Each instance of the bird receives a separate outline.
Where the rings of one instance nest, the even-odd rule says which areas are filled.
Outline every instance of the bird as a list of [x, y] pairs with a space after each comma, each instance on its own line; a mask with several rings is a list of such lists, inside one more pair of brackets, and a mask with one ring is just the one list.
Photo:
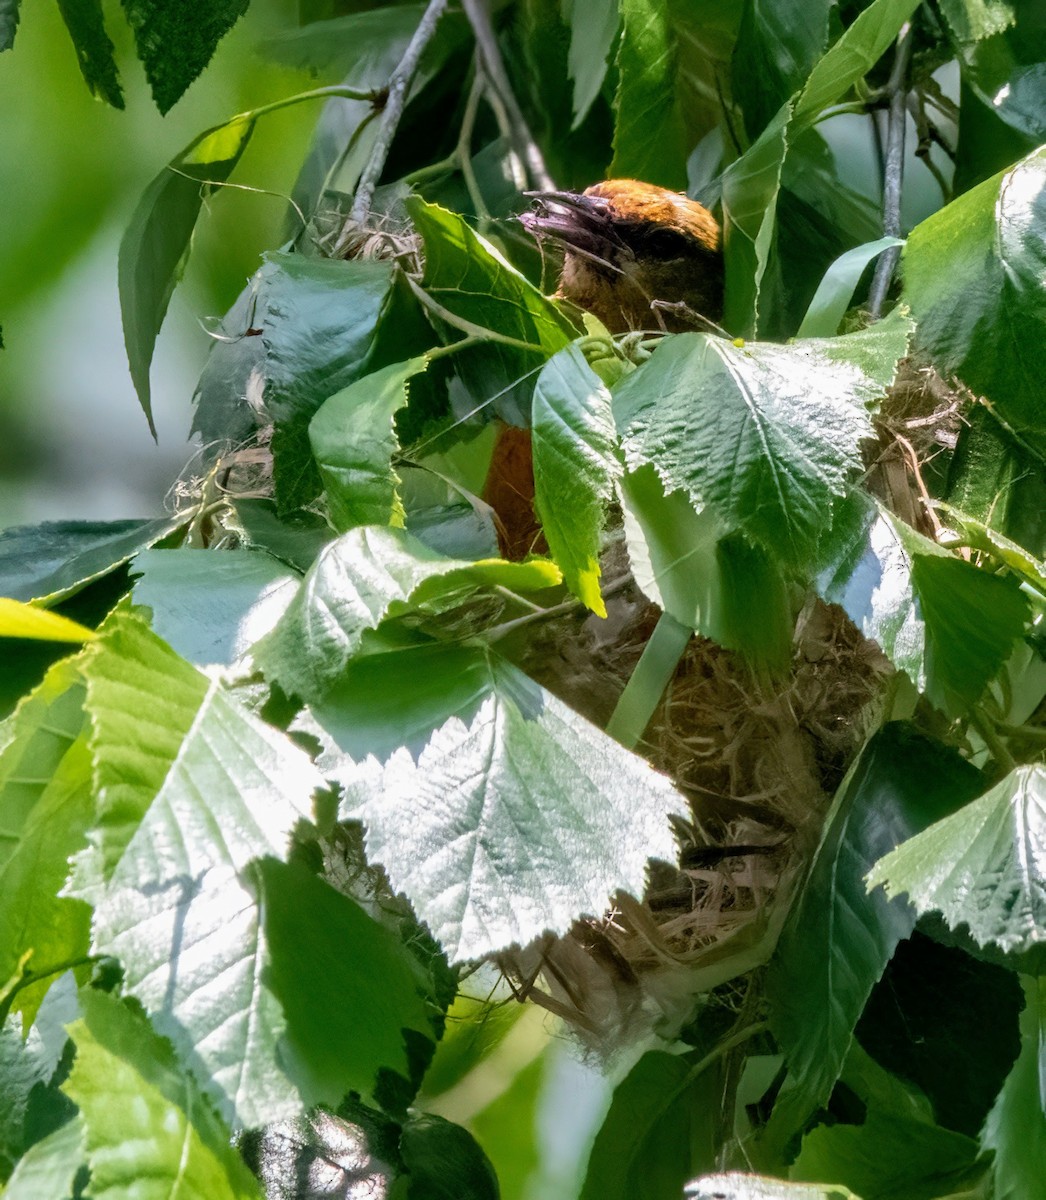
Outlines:
[[[527, 193], [533, 203], [532, 211], [522, 214], [519, 222], [540, 242], [549, 242], [563, 252], [563, 263], [555, 296], [594, 315], [612, 335], [640, 331], [667, 333], [717, 326], [722, 313], [724, 272], [719, 225], [707, 208], [681, 193], [634, 179], [612, 179], [593, 185], [582, 192], [550, 191]], [[516, 560], [547, 550], [534, 509], [534, 483], [530, 430], [504, 424], [499, 431], [482, 495], [494, 513], [503, 557]]]

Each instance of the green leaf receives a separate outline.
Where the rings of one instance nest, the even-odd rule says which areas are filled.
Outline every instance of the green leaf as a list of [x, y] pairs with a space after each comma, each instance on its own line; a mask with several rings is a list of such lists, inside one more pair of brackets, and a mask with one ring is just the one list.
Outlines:
[[367, 375], [326, 399], [309, 424], [310, 443], [323, 481], [330, 519], [339, 533], [360, 525], [404, 525], [404, 513], [398, 490], [400, 480], [390, 461], [400, 448], [395, 428], [395, 414], [407, 404], [407, 382], [428, 366], [425, 357], [417, 357]]
[[297, 511], [279, 517], [274, 501], [264, 498], [238, 498], [235, 507], [237, 524], [242, 530], [249, 545], [265, 551], [303, 573], [311, 566], [321, 549], [335, 537], [326, 520], [310, 511]]
[[90, 748], [94, 763], [94, 784], [97, 806], [97, 826], [92, 832], [92, 851], [104, 876], [109, 876], [164, 781], [207, 692], [207, 680], [153, 634], [141, 619], [121, 609], [109, 617], [83, 657], [83, 671], [87, 686], [87, 709], [91, 723]]
[[161, 0], [121, 0], [127, 19], [133, 30], [139, 59], [143, 64], [157, 108], [163, 115], [170, 109], [209, 62], [219, 41], [247, 10], [249, 0], [214, 0], [190, 13]]
[[917, 226], [909, 237], [904, 256], [904, 294], [918, 323], [918, 342], [941, 372], [957, 374], [970, 388], [987, 399], [998, 418], [1041, 455], [1046, 453], [1046, 425], [1041, 402], [1041, 381], [1046, 370], [1046, 294], [1041, 285], [1046, 266], [1046, 148], [1040, 148], [1007, 171], [972, 189]]
[[4, 597], [0, 597], [0, 637], [48, 641], [81, 643], [90, 640], [95, 636], [94, 631], [54, 612]]
[[659, 1051], [647, 1051], [615, 1090], [609, 1112], [595, 1139], [579, 1200], [628, 1200], [639, 1195], [650, 1200], [677, 1200], [686, 1181], [696, 1171], [714, 1167], [716, 1158], [715, 1140], [718, 1121], [718, 1098], [725, 1083], [723, 1059], [710, 1065], [697, 1062], [697, 1054], [678, 1056]]
[[890, 898], [906, 893], [917, 912], [940, 911], [950, 926], [967, 925], [973, 938], [982, 946], [992, 943], [1009, 952], [1028, 951], [1044, 940], [1046, 925], [1046, 768], [1037, 765], [1016, 767], [1001, 782], [965, 808], [905, 842], [876, 863], [868, 875], [868, 888], [883, 887]]
[[1003, 32], [1017, 21], [1012, 0], [940, 0], [940, 8], [955, 38], [961, 42], [977, 41]]
[[371, 754], [383, 760], [401, 746], [417, 755], [435, 731], [453, 715], [470, 724], [490, 688], [489, 669], [485, 658], [475, 647], [423, 644], [355, 658], [347, 664], [338, 682], [309, 710], [341, 750], [358, 760]]
[[541, 1052], [516, 1071], [514, 1062], [509, 1069], [512, 1076], [505, 1090], [481, 1111], [470, 1118], [469, 1127], [494, 1164], [503, 1197], [522, 1195], [532, 1174], [541, 1168], [542, 1158], [539, 1142], [541, 1135], [538, 1124], [544, 1092], [549, 1072], [549, 1054]]
[[444, 558], [404, 531], [383, 527], [359, 527], [341, 536], [322, 551], [285, 613], [271, 633], [254, 646], [253, 657], [264, 673], [289, 693], [310, 701], [320, 698], [359, 650], [364, 633], [377, 627], [386, 616], [405, 611], [408, 604], [436, 603], [442, 595], [457, 593], [462, 596], [490, 584], [526, 591], [555, 585], [561, 579], [558, 570], [549, 562], [509, 563], [498, 560], [471, 562]]
[[298, 26], [284, 29], [264, 39], [259, 46], [260, 53], [268, 60], [283, 66], [343, 81], [355, 87], [380, 87], [387, 82], [406, 49], [424, 11], [423, 4], [401, 4], [366, 11], [352, 12], [326, 20], [308, 20], [303, 16]]
[[[1009, 0], [1016, 22], [990, 38], [958, 44], [964, 91], [961, 119], [963, 125], [975, 124], [972, 139], [960, 133], [959, 168], [965, 166], [963, 159], [974, 159], [966, 173], [978, 168], [977, 153], [995, 163], [997, 168], [1013, 161], [1015, 157], [1041, 143], [1046, 133], [1046, 103], [1043, 86], [1046, 75], [1046, 33], [1038, 0]], [[991, 172], [981, 170], [980, 179]], [[993, 17], [1000, 11], [993, 4]]]
[[1006, 567], [1027, 586], [1046, 598], [1046, 564], [1029, 554], [1025, 549], [996, 530], [947, 504], [939, 504], [939, 511], [947, 521], [949, 531], [955, 530], [963, 545], [968, 546], [987, 554]]
[[411, 1200], [499, 1200], [500, 1194], [497, 1177], [489, 1160], [471, 1134], [460, 1126], [437, 1115], [421, 1113], [411, 1117], [404, 1125], [400, 1140], [400, 1151], [410, 1182], [406, 1196]]
[[0, 52], [12, 48], [19, 21], [20, 0], [0, 0]]
[[456, 353], [453, 365], [476, 407], [492, 402], [494, 411], [514, 425], [529, 425], [531, 385], [529, 378], [550, 356], [573, 340], [577, 332], [559, 308], [515, 269], [492, 244], [475, 233], [461, 216], [413, 196], [406, 201], [407, 209], [425, 245], [425, 271], [422, 284], [427, 295], [460, 323], [458, 328], [438, 313], [429, 313], [445, 341], [459, 341], [462, 331], [487, 330], [522, 346], [495, 340]]
[[[916, 930], [909, 940], [901, 942], [869, 1000], [855, 1033], [858, 1043], [896, 1081], [906, 1081], [924, 1103], [917, 1120], [925, 1124], [932, 1116], [936, 1124], [976, 1139], [1019, 1050], [1018, 1017], [1023, 1000], [1017, 975], [1007, 967], [980, 961], [958, 947], [944, 945]], [[895, 1098], [887, 1098], [881, 1106], [891, 1117], [912, 1116], [898, 1111]], [[880, 1104], [879, 1099], [869, 1098], [869, 1109]]]
[[606, 608], [598, 586], [600, 539], [607, 505], [612, 496], [614, 482], [621, 473], [609, 392], [589, 366], [580, 349], [575, 343], [555, 355], [543, 369], [536, 383], [532, 414], [532, 435], [536, 507], [553, 558], [563, 571], [564, 580], [574, 595], [599, 616], [606, 617]]
[[149, 374], [155, 343], [176, 284], [184, 268], [198, 216], [206, 196], [229, 177], [249, 141], [254, 128], [254, 118], [245, 113], [204, 132], [175, 157], [145, 189], [121, 241], [119, 256], [119, 289], [124, 335], [131, 375], [140, 403], [155, 437], [156, 430], [152, 415]]
[[381, 768], [372, 760], [347, 777], [346, 814], [364, 822], [368, 857], [383, 864], [395, 889], [406, 894], [453, 961], [486, 956], [513, 943], [525, 944], [545, 931], [563, 932], [582, 914], [601, 914], [616, 889], [642, 894], [647, 857], [673, 858], [675, 852], [668, 814], [681, 811], [684, 801], [665, 779], [506, 662], [490, 658], [488, 692], [469, 724], [454, 716], [436, 731], [416, 761], [407, 750], [397, 750]]
[[652, 463], [668, 490], [684, 489], [697, 507], [712, 506], [729, 528], [738, 528], [784, 563], [800, 566], [813, 558], [834, 496], [842, 496], [861, 469], [860, 442], [871, 434], [871, 426], [861, 402], [879, 391], [875, 381], [850, 362], [835, 360], [832, 352], [845, 349], [846, 338], [782, 346], [758, 343], [741, 346], [704, 334], [682, 334], [664, 339], [651, 359], [620, 383], [614, 394], [614, 411], [629, 469]]
[[761, 287], [770, 258], [775, 236], [776, 209], [781, 183], [782, 166], [787, 152], [791, 109], [787, 103], [749, 149], [723, 173], [722, 190], [725, 275], [724, 323], [728, 329], [743, 336], [750, 336], [756, 331]]
[[240, 659], [253, 644], [276, 624], [296, 592], [300, 576], [266, 553], [254, 550], [215, 551], [199, 549], [182, 549], [143, 551], [135, 558], [133, 572], [140, 576], [133, 589], [134, 602], [152, 610], [151, 628], [181, 656], [196, 665], [220, 664], [229, 667]]
[[614, 159], [608, 170], [609, 178], [636, 178], [682, 191], [687, 185], [686, 163], [691, 147], [691, 134], [682, 111], [677, 76], [677, 45], [668, 0], [622, 0], [620, 7], [622, 30], [617, 56], [619, 82], [615, 103]]
[[865, 635], [877, 641], [897, 668], [905, 671], [934, 704], [949, 713], [959, 713], [976, 702], [1008, 657], [1016, 640], [1023, 634], [1031, 610], [1015, 579], [987, 573], [958, 558], [894, 518], [881, 515], [867, 534], [859, 527], [850, 551], [823, 575], [817, 586], [827, 601], [840, 604]]
[[265, 981], [282, 1005], [288, 1029], [279, 1060], [287, 1059], [306, 1096], [335, 1107], [350, 1090], [373, 1096], [377, 1076], [387, 1070], [409, 1078], [418, 1037], [433, 1041], [433, 1009], [414, 960], [398, 936], [369, 916], [358, 904], [300, 866], [265, 858], [252, 871], [270, 956]]
[[351, 261], [309, 258], [300, 255], [268, 254], [260, 273], [259, 289], [265, 307], [261, 320], [266, 353], [265, 374], [265, 408], [277, 424], [273, 448], [276, 497], [281, 512], [305, 505], [319, 493], [321, 485], [308, 441], [308, 423], [326, 399], [367, 373], [375, 330], [390, 298], [395, 268], [388, 261], [357, 259]]
[[866, 1197], [903, 1196], [912, 1199], [952, 1194], [952, 1184], [960, 1182], [973, 1165], [979, 1150], [973, 1139], [937, 1126], [873, 1109], [861, 1125], [841, 1124], [819, 1126], [805, 1136], [801, 1154], [789, 1172], [792, 1179], [814, 1181], [830, 1178], [854, 1188], [857, 1194]]
[[17, 846], [24, 824], [65, 756], [82, 731], [84, 723], [83, 707], [85, 691], [78, 673], [79, 659], [65, 659], [51, 666], [41, 682], [20, 701], [17, 709], [0, 727], [0, 866]]
[[622, 693], [606, 726], [607, 735], [632, 750], [640, 740], [693, 635], [691, 627], [678, 623], [668, 612], [662, 612]]
[[193, 397], [194, 408], [191, 435], [198, 435], [209, 457], [242, 444], [252, 437], [258, 429], [259, 417], [249, 398], [256, 382], [262, 378], [265, 351], [260, 332], [253, 325], [259, 302], [260, 277], [257, 272], [241, 292], [232, 306], [211, 333], [212, 342]]
[[573, 121], [570, 129], [576, 130], [582, 123], [601, 90], [608, 71], [610, 54], [621, 23], [617, 0], [572, 0], [568, 10], [571, 33], [568, 60], [568, 70], [573, 83]]
[[793, 121], [796, 133], [812, 124], [825, 109], [838, 100], [877, 63], [919, 4], [920, 0], [873, 0], [859, 15], [814, 67], [796, 102]]
[[1020, 1019], [1021, 1049], [1019, 1057], [1001, 1090], [982, 1131], [982, 1147], [994, 1152], [994, 1200], [1021, 1200], [1034, 1194], [1046, 1174], [1046, 1099], [1043, 1082], [1043, 1043], [1046, 1030], [1046, 984], [1043, 979], [1026, 976], [1022, 979], [1025, 995], [1025, 1007]]
[[84, 1128], [81, 1118], [77, 1116], [30, 1147], [16, 1165], [4, 1189], [5, 1200], [39, 1200], [43, 1196], [61, 1198], [74, 1195], [74, 1180], [85, 1161]]
[[124, 109], [124, 101], [114, 54], [114, 46], [106, 31], [101, 0], [59, 0], [59, 9], [73, 43], [82, 75], [91, 92], [117, 109]]
[[884, 237], [847, 251], [835, 261], [826, 273], [813, 298], [798, 331], [798, 337], [831, 337], [835, 334], [850, 304], [862, 274], [869, 263], [887, 249], [905, 244], [901, 238]]
[[[262, 980], [268, 959], [254, 898], [239, 876], [255, 858], [288, 854], [293, 826], [311, 813], [310, 796], [323, 782], [302, 750], [244, 710], [215, 684], [211, 686], [162, 784], [113, 871], [104, 893], [95, 897], [92, 952], [117, 957], [123, 964], [125, 989], [141, 1001], [159, 1033], [168, 1036], [224, 1119], [234, 1126], [251, 1127], [293, 1116], [303, 1103], [277, 1052], [284, 1028], [282, 1012]], [[125, 664], [125, 673], [133, 684], [134, 665]], [[325, 1094], [306, 1097], [310, 1102], [330, 1098]]]
[[757, 137], [786, 101], [806, 82], [811, 70], [820, 58], [828, 41], [830, 0], [746, 0], [732, 62], [733, 91], [742, 103], [746, 129], [750, 137]]
[[837, 794], [803, 892], [791, 909], [766, 978], [772, 1028], [788, 1060], [790, 1079], [777, 1100], [768, 1133], [774, 1145], [783, 1145], [815, 1108], [826, 1101], [838, 1076], [864, 1005], [900, 940], [911, 933], [916, 915], [902, 903], [887, 903], [885, 897], [867, 895], [863, 876], [884, 851], [944, 814], [955, 810], [978, 791], [980, 775], [954, 752], [896, 723], [885, 726], [867, 745]]
[[102, 577], [129, 560], [138, 551], [154, 544], [184, 524], [184, 517], [150, 520], [128, 520], [97, 522], [66, 521], [10, 528], [0, 533], [0, 594], [24, 601], [35, 601], [50, 605], [75, 594], [91, 582]]
[[[91, 762], [85, 739], [78, 739], [65, 754], [20, 831], [20, 838], [0, 870], [3, 899], [0, 905], [0, 977], [8, 979], [17, 974], [26, 954], [29, 971], [36, 974], [51, 972], [55, 967], [83, 957], [88, 947], [89, 912], [83, 902], [60, 894], [67, 877], [69, 857], [84, 848], [94, 813], [91, 801]], [[14, 1007], [31, 1020], [47, 986], [35, 985], [19, 992]]]
[[100, 1200], [141, 1200], [178, 1195], [186, 1200], [261, 1200], [258, 1185], [229, 1141], [228, 1130], [222, 1127], [189, 1078], [176, 1071], [168, 1046], [124, 1006], [101, 993], [87, 989], [81, 999], [84, 1016], [69, 1028], [77, 1051], [70, 1077], [62, 1088], [80, 1106], [87, 1157], [91, 1169], [90, 1192]]

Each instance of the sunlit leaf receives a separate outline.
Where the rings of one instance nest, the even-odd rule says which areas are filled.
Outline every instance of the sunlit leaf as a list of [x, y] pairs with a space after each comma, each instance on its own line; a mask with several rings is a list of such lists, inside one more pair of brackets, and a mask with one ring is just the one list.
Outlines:
[[56, 613], [4, 597], [0, 597], [0, 637], [26, 638], [40, 640], [66, 642], [82, 642], [91, 640], [95, 635], [94, 631]]
[[[292, 827], [311, 811], [310, 792], [323, 784], [304, 754], [287, 739], [246, 712], [215, 684], [211, 686], [160, 787], [126, 846], [104, 892], [96, 898], [92, 934], [93, 952], [117, 957], [124, 963], [124, 988], [143, 1003], [157, 1030], [169, 1037], [225, 1119], [235, 1125], [254, 1126], [294, 1114], [302, 1102], [278, 1061], [277, 1046], [285, 1028], [280, 1008], [261, 980], [267, 960], [254, 898], [237, 876], [252, 860], [268, 855], [287, 855]], [[126, 682], [135, 685], [135, 664], [123, 663]]]
[[940, 7], [955, 37], [961, 42], [975, 41], [1001, 33], [1014, 24], [1016, 17], [1012, 0], [940, 0]]
[[4, 1194], [6, 1200], [38, 1200], [44, 1196], [73, 1196], [74, 1178], [86, 1159], [83, 1121], [77, 1116], [30, 1147], [17, 1164], [6, 1184]]
[[862, 632], [877, 641], [894, 665], [903, 670], [934, 703], [948, 712], [960, 712], [978, 699], [991, 678], [999, 671], [1028, 621], [1030, 609], [1015, 579], [992, 575], [956, 557], [894, 518], [882, 515], [868, 528], [854, 528], [851, 548], [822, 577], [817, 587], [828, 601], [840, 604]]
[[953, 928], [965, 924], [980, 946], [991, 943], [1013, 952], [1028, 951], [1046, 938], [1046, 769], [1037, 765], [1017, 767], [993, 788], [965, 808], [905, 842], [876, 863], [868, 875], [869, 887], [883, 886], [890, 897], [907, 894], [918, 913], [939, 911]]
[[454, 716], [436, 731], [416, 760], [404, 749], [393, 754], [381, 770], [373, 766], [348, 779], [347, 812], [365, 823], [368, 857], [383, 864], [395, 889], [404, 892], [453, 960], [477, 958], [516, 943], [525, 944], [546, 930], [564, 932], [581, 913], [601, 914], [615, 889], [642, 893], [647, 857], [672, 858], [674, 842], [667, 816], [686, 804], [668, 781], [504, 661], [490, 660], [487, 694], [468, 724]]
[[898, 724], [889, 724], [873, 737], [838, 792], [803, 892], [790, 911], [767, 977], [771, 1025], [788, 1061], [790, 1077], [775, 1106], [769, 1133], [775, 1145], [784, 1144], [817, 1106], [825, 1102], [840, 1072], [858, 1017], [898, 943], [914, 928], [915, 913], [902, 903], [867, 894], [864, 875], [883, 852], [977, 794], [980, 775], [954, 752]]
[[427, 367], [424, 357], [398, 363], [363, 377], [326, 399], [309, 424], [309, 437], [323, 483], [331, 521], [340, 533], [360, 525], [404, 524], [404, 511], [398, 492], [399, 478], [390, 461], [399, 448], [394, 421], [396, 413], [407, 403], [407, 381]]
[[98, 809], [96, 827], [91, 831], [92, 852], [98, 856], [96, 866], [107, 878], [162, 785], [207, 692], [207, 679], [177, 655], [138, 618], [122, 610], [110, 616], [84, 655], [84, 675], [87, 685], [87, 709], [91, 722], [90, 747], [94, 762], [94, 784]]
[[188, 1200], [260, 1200], [260, 1188], [229, 1141], [229, 1135], [190, 1079], [175, 1068], [168, 1044], [151, 1031], [146, 1022], [109, 996], [87, 989], [82, 998], [84, 1016], [69, 1029], [77, 1051], [72, 1071], [63, 1089], [80, 1107], [93, 1196], [110, 1200], [144, 1196], [143, 1181], [148, 1181], [150, 1198], [177, 1195]]
[[800, 565], [814, 557], [834, 497], [843, 495], [861, 468], [859, 444], [872, 430], [861, 401], [876, 396], [879, 385], [855, 364], [830, 356], [837, 349], [843, 351], [846, 338], [779, 346], [759, 342], [740, 347], [707, 334], [681, 334], [664, 340], [650, 361], [629, 376], [614, 391], [614, 409], [628, 466], [634, 470], [647, 462], [655, 468], [668, 490], [683, 488], [698, 507], [711, 506], [728, 527], [739, 529], [783, 562]]
[[352, 529], [323, 549], [279, 623], [253, 650], [254, 659], [261, 669], [287, 692], [311, 700], [320, 698], [360, 647], [364, 633], [377, 627], [388, 614], [405, 611], [408, 602], [435, 604], [442, 595], [465, 594], [486, 586], [499, 585], [524, 591], [553, 586], [562, 578], [553, 564], [539, 560], [523, 564], [489, 560], [474, 563], [446, 558], [402, 530], [378, 526]]
[[684, 1195], [690, 1200], [862, 1200], [843, 1185], [819, 1183], [814, 1184], [789, 1182], [767, 1176], [735, 1172], [708, 1175], [687, 1184]]
[[134, 602], [152, 610], [151, 626], [176, 652], [197, 666], [220, 664], [229, 666], [241, 658], [248, 648], [274, 626], [297, 591], [300, 576], [266, 553], [254, 550], [213, 551], [184, 548], [144, 551], [135, 558], [133, 572], [139, 576], [133, 590]]
[[536, 508], [551, 552], [572, 592], [597, 615], [606, 616], [606, 608], [598, 587], [600, 540], [606, 506], [613, 493], [613, 483], [621, 473], [609, 392], [587, 363], [580, 349], [574, 344], [553, 357], [538, 377], [533, 401], [532, 430]]
[[918, 323], [918, 342], [942, 372], [957, 374], [971, 389], [987, 398], [998, 417], [1042, 455], [1046, 452], [1046, 422], [1041, 401], [1041, 382], [1046, 370], [1046, 289], [1041, 285], [1046, 265], [1046, 150], [1039, 149], [1008, 170], [970, 190], [917, 226], [909, 237], [904, 256], [904, 294]]

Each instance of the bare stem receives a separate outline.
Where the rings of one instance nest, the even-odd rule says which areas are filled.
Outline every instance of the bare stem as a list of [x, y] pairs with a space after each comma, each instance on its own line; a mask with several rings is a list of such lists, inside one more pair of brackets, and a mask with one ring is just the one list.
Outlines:
[[358, 184], [350, 216], [351, 221], [361, 224], [366, 220], [371, 208], [375, 189], [388, 156], [394, 136], [403, 112], [410, 87], [416, 73], [422, 53], [434, 35], [439, 20], [447, 7], [447, 0], [431, 0], [401, 60], [389, 80], [387, 100], [384, 107], [376, 141]]
[[462, 0], [462, 7], [474, 33], [485, 73], [493, 91], [504, 107], [509, 128], [509, 135], [513, 147], [525, 164], [534, 186], [542, 190], [554, 190], [555, 184], [548, 172], [542, 154], [531, 133], [511, 86], [491, 22], [486, 0]]
[[[887, 88], [890, 100], [887, 130], [883, 196], [883, 231], [886, 236], [900, 237], [901, 222], [900, 218], [904, 159], [907, 86], [907, 75], [912, 49], [912, 30], [909, 22], [901, 28], [896, 44], [894, 62]], [[900, 247], [892, 247], [879, 256], [869, 294], [868, 309], [873, 320], [879, 318], [900, 254]]]

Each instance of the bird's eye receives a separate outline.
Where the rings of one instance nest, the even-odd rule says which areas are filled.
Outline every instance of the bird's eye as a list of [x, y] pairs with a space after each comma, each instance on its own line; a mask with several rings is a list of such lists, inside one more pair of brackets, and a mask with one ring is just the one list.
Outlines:
[[648, 228], [643, 239], [643, 245], [646, 252], [659, 258], [669, 259], [685, 256], [688, 250], [687, 240], [684, 235], [670, 227], [661, 225]]

